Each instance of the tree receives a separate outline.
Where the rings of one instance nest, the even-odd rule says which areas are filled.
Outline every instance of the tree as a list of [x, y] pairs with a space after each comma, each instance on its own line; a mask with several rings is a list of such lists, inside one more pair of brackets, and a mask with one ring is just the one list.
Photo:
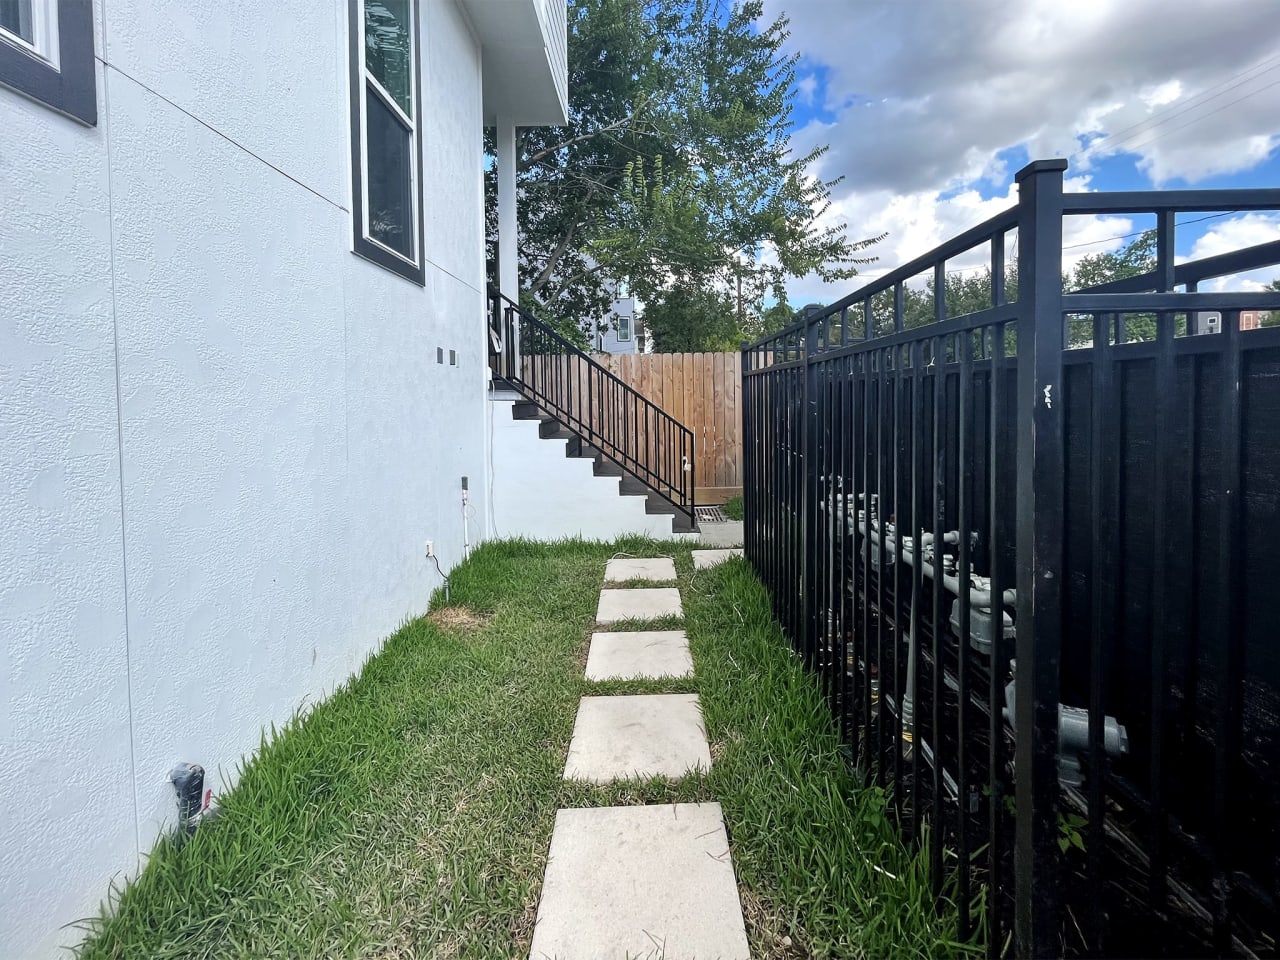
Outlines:
[[796, 311], [784, 298], [780, 298], [776, 303], [760, 312], [758, 322], [753, 328], [744, 332], [748, 339], [756, 339], [780, 331], [794, 322]]
[[[1153, 229], [1144, 232], [1121, 250], [1087, 255], [1078, 262], [1073, 273], [1064, 275], [1063, 288], [1066, 292], [1075, 291], [1152, 272], [1157, 266], [1157, 231]], [[1157, 333], [1157, 319], [1155, 313], [1124, 314], [1124, 329], [1126, 342], [1154, 340]], [[1093, 342], [1094, 322], [1092, 317], [1074, 319], [1067, 317], [1067, 335], [1069, 347], [1089, 346]]]
[[[521, 128], [517, 144], [522, 287], [549, 312], [579, 322], [604, 313], [608, 303], [607, 280], [625, 279], [640, 299], [655, 303], [679, 287], [742, 291], [746, 303], [756, 304], [770, 288], [779, 292], [784, 278], [815, 272], [826, 281], [852, 277], [871, 240], [849, 241], [844, 225], [819, 226], [829, 209], [831, 182], [818, 181], [811, 170], [825, 148], [794, 156], [789, 143], [796, 59], [782, 54], [788, 20], [762, 21], [762, 0], [758, 0], [572, 0], [569, 13], [570, 119], [564, 128]], [[497, 233], [490, 202], [490, 242]], [[495, 179], [489, 172], [491, 200]]]
[[711, 290], [681, 285], [666, 292], [661, 300], [646, 307], [644, 321], [656, 353], [685, 352], [715, 352], [739, 349], [744, 333], [738, 325], [734, 303], [727, 295]]
[[[1265, 327], [1280, 326], [1280, 310], [1263, 311], [1259, 319], [1260, 326]], [[1268, 292], [1276, 292], [1280, 293], [1280, 278], [1275, 278], [1263, 288]]]

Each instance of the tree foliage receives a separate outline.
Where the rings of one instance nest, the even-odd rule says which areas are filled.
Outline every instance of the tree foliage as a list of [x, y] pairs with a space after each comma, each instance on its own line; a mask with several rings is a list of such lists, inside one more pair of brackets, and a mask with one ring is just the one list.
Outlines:
[[[517, 146], [522, 287], [550, 313], [583, 322], [608, 308], [608, 281], [626, 279], [637, 297], [655, 304], [679, 289], [716, 289], [754, 306], [770, 289], [779, 295], [785, 278], [815, 272], [827, 281], [851, 277], [872, 240], [849, 241], [844, 225], [823, 226], [833, 184], [816, 179], [812, 171], [825, 147], [798, 156], [789, 149], [796, 59], [781, 52], [787, 33], [786, 17], [764, 23], [762, 0], [571, 0], [569, 13], [570, 117], [566, 127], [520, 129]], [[493, 169], [489, 169], [491, 259], [496, 235]]]
[[754, 339], [778, 332], [791, 324], [795, 320], [796, 309], [789, 304], [785, 298], [780, 298], [776, 303], [760, 311], [758, 329], [746, 331], [748, 339]]
[[645, 324], [655, 353], [688, 352], [716, 352], [738, 349], [744, 335], [737, 320], [736, 305], [727, 295], [711, 289], [681, 285], [665, 292], [661, 300], [646, 305]]

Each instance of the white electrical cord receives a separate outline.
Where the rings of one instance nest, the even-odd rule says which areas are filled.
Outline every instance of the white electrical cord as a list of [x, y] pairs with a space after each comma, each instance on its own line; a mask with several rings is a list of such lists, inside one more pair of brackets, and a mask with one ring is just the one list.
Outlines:
[[469, 558], [470, 546], [469, 537], [468, 516], [469, 504], [468, 502], [469, 494], [467, 490], [463, 488], [462, 495], [462, 516], [463, 538], [463, 556], [464, 562]]

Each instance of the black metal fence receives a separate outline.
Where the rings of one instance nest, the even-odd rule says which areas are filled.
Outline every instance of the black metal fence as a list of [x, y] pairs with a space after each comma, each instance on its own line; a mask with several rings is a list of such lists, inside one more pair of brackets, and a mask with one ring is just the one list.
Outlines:
[[[1255, 311], [1280, 310], [1280, 293], [1199, 292], [1204, 281], [1280, 262], [1280, 241], [1188, 263], [1175, 263], [1174, 236], [1180, 212], [1280, 210], [1280, 190], [1063, 194], [1064, 161], [1039, 161], [1019, 172], [1019, 204], [774, 336], [743, 349], [746, 554], [772, 593], [776, 616], [820, 681], [859, 770], [890, 793], [905, 831], [928, 847], [935, 891], [958, 904], [962, 936], [984, 942], [990, 956], [1275, 954], [1280, 859], [1280, 326], [1254, 329]], [[1063, 292], [1063, 219], [1088, 213], [1154, 216], [1156, 270], [1086, 290]], [[989, 263], [989, 305], [959, 316], [947, 314], [948, 262], [964, 256]], [[933, 314], [914, 327], [906, 306], [922, 275], [932, 283]]]
[[641, 481], [647, 489], [671, 503], [693, 526], [694, 522], [695, 454], [693, 435], [688, 428], [593, 359], [558, 332], [495, 291], [489, 294], [490, 363], [494, 375], [535, 403], [594, 450]]

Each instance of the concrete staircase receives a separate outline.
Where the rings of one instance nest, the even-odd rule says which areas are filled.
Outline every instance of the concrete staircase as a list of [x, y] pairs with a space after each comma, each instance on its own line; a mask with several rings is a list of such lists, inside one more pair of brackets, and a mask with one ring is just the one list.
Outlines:
[[698, 534], [693, 524], [668, 501], [533, 403], [510, 392], [492, 397], [494, 472], [493, 508], [498, 535], [550, 539], [572, 536], [608, 540], [631, 533], [662, 539], [694, 539]]

